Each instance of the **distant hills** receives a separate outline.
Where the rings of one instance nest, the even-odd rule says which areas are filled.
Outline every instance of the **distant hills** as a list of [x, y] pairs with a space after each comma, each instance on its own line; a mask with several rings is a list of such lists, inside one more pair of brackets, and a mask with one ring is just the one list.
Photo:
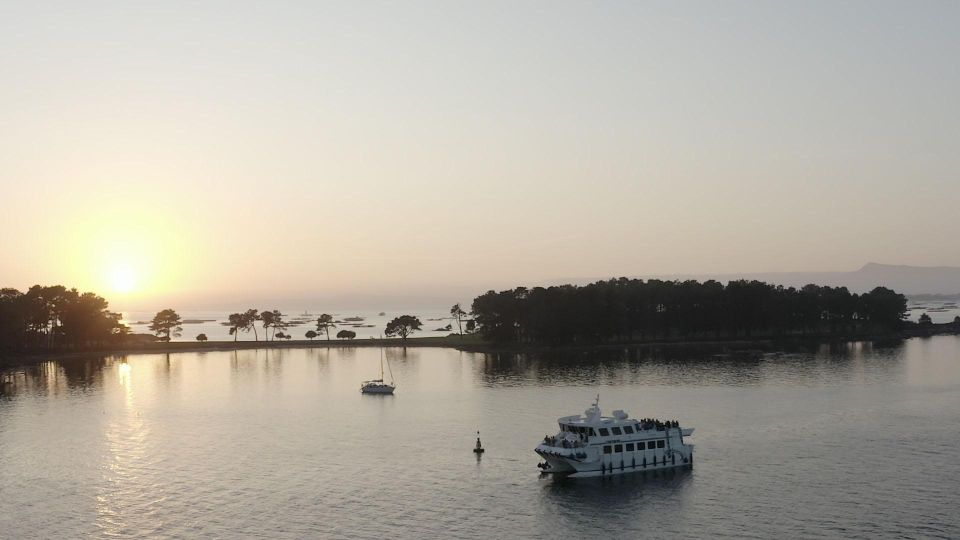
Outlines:
[[844, 272], [781, 272], [672, 276], [652, 276], [662, 279], [695, 279], [699, 280], [712, 279], [723, 282], [739, 279], [752, 279], [787, 286], [799, 287], [809, 283], [839, 287], [846, 287], [852, 292], [866, 292], [877, 286], [884, 286], [909, 296], [930, 295], [960, 296], [960, 267], [928, 267], [869, 263], [857, 270]]

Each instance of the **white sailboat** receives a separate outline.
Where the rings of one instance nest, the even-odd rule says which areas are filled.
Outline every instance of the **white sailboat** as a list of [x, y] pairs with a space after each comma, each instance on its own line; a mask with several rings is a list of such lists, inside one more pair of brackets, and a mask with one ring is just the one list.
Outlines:
[[384, 362], [383, 349], [381, 349], [381, 359], [380, 363], [381, 371], [381, 376], [379, 379], [364, 381], [361, 386], [361, 392], [365, 394], [393, 394], [396, 387], [395, 381], [393, 380], [392, 371], [389, 365], [389, 361], [387, 361], [387, 368], [391, 376], [391, 379], [389, 384], [384, 381]]

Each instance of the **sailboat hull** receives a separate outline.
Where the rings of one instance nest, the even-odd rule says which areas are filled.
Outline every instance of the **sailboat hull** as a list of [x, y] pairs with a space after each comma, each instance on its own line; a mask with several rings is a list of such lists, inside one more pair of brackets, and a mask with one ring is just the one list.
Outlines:
[[393, 394], [395, 388], [391, 386], [385, 385], [380, 386], [367, 386], [361, 387], [361, 392], [365, 394]]

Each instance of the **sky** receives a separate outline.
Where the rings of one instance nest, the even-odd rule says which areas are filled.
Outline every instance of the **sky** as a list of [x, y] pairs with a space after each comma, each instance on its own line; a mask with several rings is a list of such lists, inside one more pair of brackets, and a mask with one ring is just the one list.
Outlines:
[[60, 283], [98, 292], [120, 307], [197, 306], [253, 298], [450, 297], [467, 302], [479, 291], [579, 277], [856, 269], [867, 262], [960, 266], [960, 98], [960, 3], [952, 2], [308, 2], [36, 2], [0, 1], [0, 286]]

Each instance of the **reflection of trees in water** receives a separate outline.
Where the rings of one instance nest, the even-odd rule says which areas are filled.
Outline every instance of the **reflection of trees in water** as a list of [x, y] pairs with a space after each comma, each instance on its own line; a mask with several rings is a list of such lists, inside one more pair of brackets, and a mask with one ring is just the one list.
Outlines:
[[420, 353], [418, 348], [397, 347], [384, 347], [383, 350], [385, 359], [394, 362], [402, 363], [407, 361], [414, 362], [418, 361], [420, 358]]
[[230, 354], [230, 371], [232, 384], [253, 387], [262, 380], [272, 384], [279, 383], [284, 367], [284, 361], [289, 352], [279, 348], [277, 349], [251, 349], [235, 350], [225, 354]]
[[317, 364], [320, 374], [325, 374], [329, 373], [330, 365], [330, 359], [331, 349], [326, 347], [311, 347], [304, 350], [308, 359]]
[[[343, 347], [339, 347], [337, 350], [339, 355], [343, 358], [349, 360], [355, 360], [357, 353], [357, 347], [352, 347], [347, 346]], [[329, 353], [330, 348], [326, 348], [327, 352]]]
[[256, 377], [257, 366], [259, 365], [258, 350], [254, 349], [232, 350], [230, 364], [232, 377], [237, 380], [251, 379]]
[[263, 350], [264, 355], [263, 370], [269, 377], [267, 378], [274, 381], [279, 381], [283, 371], [284, 362], [287, 352], [284, 348], [269, 348]]
[[14, 371], [4, 372], [0, 377], [0, 395], [11, 397], [23, 394], [35, 394], [58, 395], [69, 393], [85, 393], [102, 386], [104, 369], [118, 362], [118, 357], [111, 356], [81, 358], [59, 361], [46, 361]]
[[[395, 347], [383, 347], [385, 361], [389, 361], [389, 365], [384, 365], [385, 376], [389, 379], [391, 370], [395, 376], [401, 377], [413, 371], [420, 365], [421, 353], [419, 348]], [[379, 353], [376, 353], [375, 361], [379, 362]]]
[[852, 380], [863, 376], [864, 371], [880, 373], [898, 369], [902, 362], [902, 345], [890, 348], [877, 346], [868, 342], [847, 342], [811, 346], [796, 352], [784, 353], [753, 350], [706, 353], [702, 351], [686, 351], [672, 348], [660, 349], [647, 347], [582, 350], [562, 350], [534, 353], [485, 354], [477, 364], [478, 379], [488, 385], [608, 385], [612, 384], [693, 385], [716, 384], [734, 386], [754, 385], [769, 381], [800, 383]]
[[[110, 366], [126, 357], [97, 357], [78, 362], [72, 361], [56, 362], [44, 363], [57, 365], [61, 368], [66, 381], [67, 387], [72, 390], [86, 391], [94, 387], [101, 385], [103, 380], [103, 372], [106, 367]], [[48, 369], [54, 369], [52, 365]]]

